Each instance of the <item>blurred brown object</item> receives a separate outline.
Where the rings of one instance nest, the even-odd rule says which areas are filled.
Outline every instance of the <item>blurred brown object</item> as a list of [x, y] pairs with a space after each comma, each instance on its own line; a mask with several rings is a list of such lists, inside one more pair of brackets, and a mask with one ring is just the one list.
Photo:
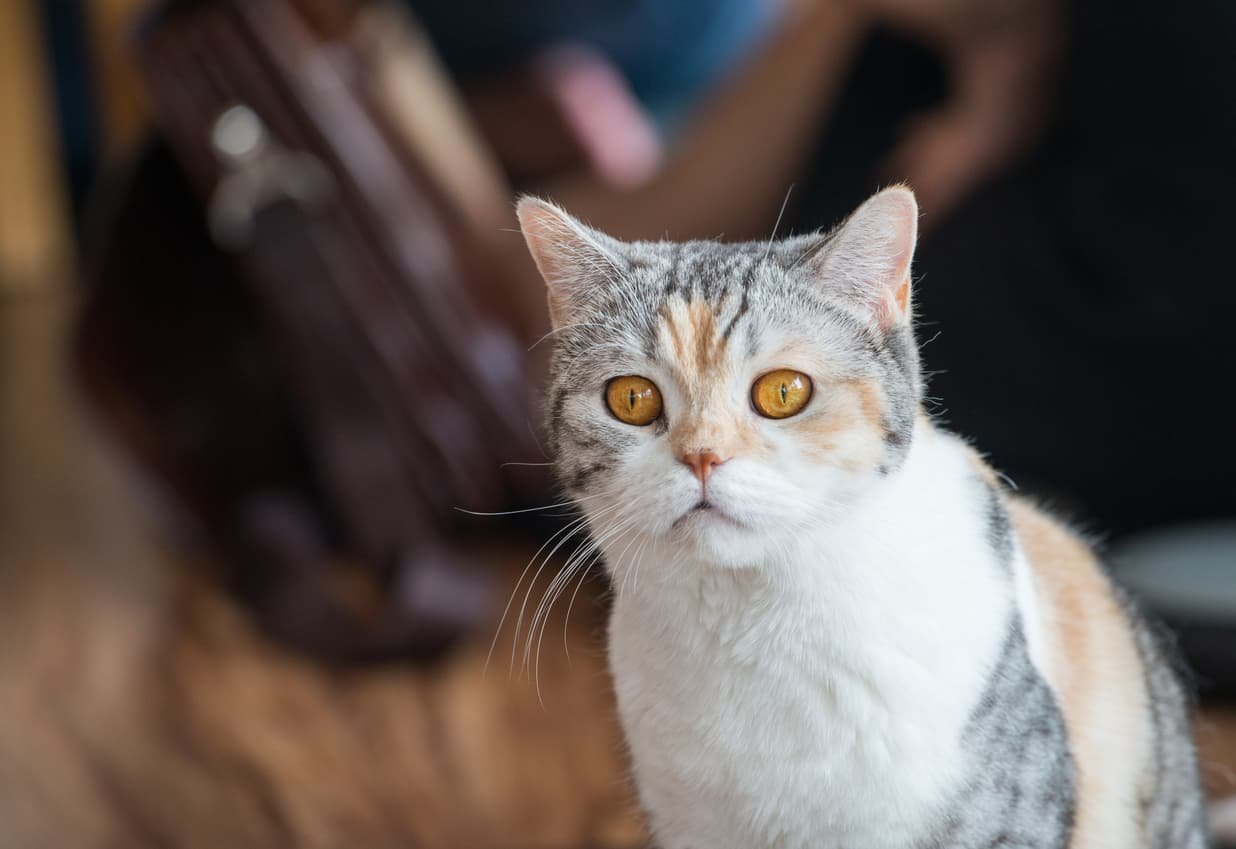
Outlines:
[[1059, 0], [855, 0], [855, 6], [877, 23], [913, 35], [937, 51], [946, 68], [951, 93], [942, 104], [911, 119], [882, 169], [889, 180], [904, 180], [913, 186], [923, 209], [927, 211], [927, 227], [943, 218], [975, 188], [1003, 171], [1033, 148], [1042, 134], [1052, 112], [1050, 98], [1064, 37]]
[[[488, 149], [484, 148], [478, 132], [423, 31], [397, 7], [378, 2], [354, 17], [352, 37], [358, 43], [357, 58], [364, 63], [374, 102], [396, 133], [439, 183], [442, 196], [448, 197], [476, 239], [488, 244], [510, 225], [512, 204], [508, 187]], [[544, 307], [540, 285], [535, 288], [535, 326], [539, 326]]]
[[148, 117], [139, 74], [131, 51], [132, 31], [141, 13], [151, 6], [151, 0], [89, 0], [86, 6], [90, 36], [90, 48], [94, 77], [94, 92], [98, 100], [103, 161], [109, 162], [128, 155], [139, 142], [148, 125]]
[[[527, 307], [476, 233], [475, 217], [456, 197], [433, 139], [436, 126], [459, 137], [464, 131], [438, 107], [410, 138], [405, 129], [416, 122], [416, 99], [394, 116], [382, 60], [392, 49], [375, 50], [370, 8], [322, 0], [221, 0], [166, 3], [145, 25], [138, 51], [162, 142], [147, 151], [118, 195], [91, 268], [94, 283], [81, 326], [78, 360], [88, 392], [135, 454], [164, 478], [229, 560], [226, 577], [271, 631], [317, 653], [346, 658], [433, 653], [485, 616], [487, 578], [451, 542], [472, 530], [458, 508], [493, 512], [543, 494], [545, 480], [503, 466], [536, 457], [529, 412], [532, 389], [525, 365]], [[431, 72], [403, 80], [406, 88], [420, 82], [443, 102]], [[383, 38], [393, 38], [392, 12], [381, 7]]]
[[0, 4], [0, 293], [28, 289], [46, 280], [61, 279], [70, 267], [71, 245], [67, 198], [59, 161], [59, 146], [55, 137], [53, 104], [48, 60], [43, 51], [37, 4], [32, 0], [9, 0]]

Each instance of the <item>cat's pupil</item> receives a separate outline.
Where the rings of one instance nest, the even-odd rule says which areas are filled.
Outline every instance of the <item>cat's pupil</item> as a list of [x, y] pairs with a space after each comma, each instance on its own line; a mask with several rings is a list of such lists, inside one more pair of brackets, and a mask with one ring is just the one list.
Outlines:
[[785, 404], [787, 399], [788, 391], [786, 384], [783, 381], [780, 385], [780, 395], [782, 404]]
[[635, 406], [636, 394], [633, 388], [629, 388], [629, 408], [632, 412]]

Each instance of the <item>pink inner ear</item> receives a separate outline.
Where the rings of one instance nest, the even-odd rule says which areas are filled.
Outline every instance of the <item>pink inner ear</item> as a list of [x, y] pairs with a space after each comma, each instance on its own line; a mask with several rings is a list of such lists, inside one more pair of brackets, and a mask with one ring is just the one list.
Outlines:
[[517, 213], [527, 245], [543, 277], [551, 286], [561, 278], [566, 271], [564, 267], [563, 244], [577, 238], [565, 218], [565, 214], [546, 203], [534, 198], [524, 198], [518, 204]]
[[910, 270], [917, 238], [917, 205], [912, 193], [906, 187], [898, 187], [880, 192], [860, 208], [858, 215], [865, 213], [882, 217], [886, 223], [889, 240], [887, 245], [889, 265], [888, 274], [882, 282], [882, 292], [877, 304], [876, 318], [881, 325], [886, 326], [904, 318], [908, 313], [911, 291]]
[[908, 276], [895, 293], [895, 300], [899, 309], [904, 312], [908, 309], [910, 290], [910, 282]]
[[908, 237], [910, 248], [902, 252], [894, 272], [893, 281], [901, 280], [895, 289], [886, 289], [878, 311], [878, 321], [885, 326], [904, 319], [908, 312], [911, 290], [910, 269], [915, 235], [913, 231]]
[[875, 319], [881, 327], [885, 328], [902, 320], [908, 313], [910, 294], [910, 282], [908, 274], [901, 285], [894, 291], [885, 290], [884, 295], [877, 303], [875, 309]]
[[552, 325], [557, 327], [567, 323], [567, 314], [572, 298], [571, 287], [579, 285], [581, 257], [588, 253], [599, 254], [598, 249], [585, 238], [583, 226], [557, 207], [535, 198], [525, 197], [518, 204], [517, 213], [527, 246], [547, 286], [549, 311]]

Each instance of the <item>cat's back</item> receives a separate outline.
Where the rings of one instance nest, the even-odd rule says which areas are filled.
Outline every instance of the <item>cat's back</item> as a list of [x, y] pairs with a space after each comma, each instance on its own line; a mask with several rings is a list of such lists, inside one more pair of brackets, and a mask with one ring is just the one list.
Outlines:
[[1077, 772], [1077, 802], [1071, 848], [1112, 847], [1204, 847], [1203, 804], [1198, 791], [1196, 760], [1189, 731], [1187, 699], [1154, 627], [1144, 620], [1109, 578], [1089, 545], [1079, 536], [1023, 498], [1009, 498], [1008, 513], [1027, 561], [1044, 645], [1044, 673], [1059, 702]]

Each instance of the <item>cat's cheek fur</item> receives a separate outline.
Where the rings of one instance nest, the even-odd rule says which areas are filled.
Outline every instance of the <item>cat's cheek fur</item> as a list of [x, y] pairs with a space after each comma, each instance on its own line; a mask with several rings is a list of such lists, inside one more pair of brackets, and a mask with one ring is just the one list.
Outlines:
[[829, 408], [826, 413], [787, 420], [782, 426], [785, 430], [784, 452], [796, 460], [796, 467], [806, 469], [820, 467], [839, 470], [853, 481], [879, 469], [885, 458], [884, 432], [881, 427], [878, 402], [872, 401], [866, 386], [858, 390], [848, 383], [825, 387], [826, 396], [813, 402]]

